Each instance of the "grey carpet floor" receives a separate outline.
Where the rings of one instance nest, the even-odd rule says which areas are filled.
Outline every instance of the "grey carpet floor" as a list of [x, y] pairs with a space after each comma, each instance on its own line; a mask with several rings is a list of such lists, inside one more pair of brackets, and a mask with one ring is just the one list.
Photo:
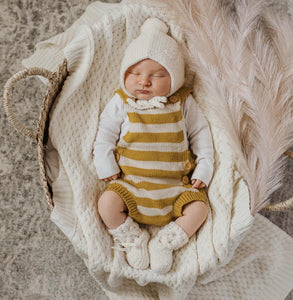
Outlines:
[[[45, 202], [39, 179], [36, 146], [34, 142], [17, 134], [7, 121], [2, 107], [0, 113], [1, 142], [0, 149], [0, 217], [1, 222], [0, 233], [0, 299], [104, 299], [103, 294], [98, 285], [90, 275], [82, 261], [75, 253], [71, 244], [54, 224], [49, 220], [50, 210]], [[35, 44], [67, 29], [83, 12], [87, 5], [94, 1], [86, 0], [50, 0], [46, 1], [32, 0], [0, 0], [0, 7], [0, 51], [1, 55], [0, 90], [2, 95], [2, 88], [7, 79], [13, 74], [22, 69], [21, 60], [31, 55]], [[38, 116], [40, 101], [45, 90], [37, 79], [31, 79], [17, 85], [12, 100], [14, 111], [19, 117], [20, 121], [29, 127], [33, 127]], [[262, 213], [286, 232], [293, 237], [293, 209], [284, 212]], [[289, 162], [282, 188], [273, 194], [272, 201], [277, 201], [287, 199], [293, 195], [293, 163]], [[286, 299], [293, 300], [293, 292]], [[120, 2], [118, 1], [104, 1], [108, 2]]]

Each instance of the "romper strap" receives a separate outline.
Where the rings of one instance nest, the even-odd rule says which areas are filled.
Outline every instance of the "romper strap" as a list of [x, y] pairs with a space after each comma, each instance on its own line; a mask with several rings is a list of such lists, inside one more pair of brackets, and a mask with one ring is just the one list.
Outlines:
[[124, 92], [122, 88], [117, 90], [116, 89], [115, 93], [118, 94], [125, 104], [129, 103], [127, 101], [128, 97], [129, 98], [133, 100], [135, 103], [135, 99], [130, 97]]
[[169, 98], [168, 96], [168, 101], [172, 103], [177, 103], [179, 100], [181, 105], [192, 91], [193, 90], [189, 88], [182, 86], [184, 87], [182, 87], [172, 95]]

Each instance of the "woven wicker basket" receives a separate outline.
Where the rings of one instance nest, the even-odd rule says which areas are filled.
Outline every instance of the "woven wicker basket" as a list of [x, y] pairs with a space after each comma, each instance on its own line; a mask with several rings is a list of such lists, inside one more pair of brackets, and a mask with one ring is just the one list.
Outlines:
[[[45, 192], [45, 196], [48, 203], [52, 209], [54, 205], [52, 191], [47, 179], [44, 160], [45, 156], [45, 150], [48, 139], [49, 115], [52, 107], [62, 87], [67, 75], [67, 63], [65, 59], [62, 64], [58, 67], [57, 71], [53, 73], [45, 69], [39, 68], [29, 68], [19, 72], [12, 76], [6, 83], [4, 87], [4, 94], [3, 98], [5, 111], [8, 117], [9, 122], [23, 135], [33, 139], [37, 141], [39, 167], [41, 182]], [[11, 108], [10, 99], [13, 87], [18, 81], [31, 76], [41, 76], [48, 79], [49, 82], [47, 90], [42, 103], [36, 130], [32, 130], [27, 128], [17, 120], [17, 119]]]
[[[4, 108], [10, 122], [22, 135], [27, 136], [37, 141], [40, 176], [46, 199], [50, 207], [53, 208], [54, 206], [52, 191], [47, 179], [44, 160], [45, 156], [45, 150], [48, 139], [49, 116], [52, 106], [57, 98], [58, 95], [61, 90], [68, 73], [67, 70], [67, 63], [65, 59], [54, 73], [42, 68], [29, 68], [19, 72], [12, 76], [7, 82], [4, 87], [4, 97], [3, 95]], [[31, 76], [43, 76], [49, 80], [49, 84], [41, 106], [39, 117], [36, 130], [32, 130], [27, 128], [18, 121], [11, 108], [10, 99], [13, 87], [18, 81]], [[263, 209], [267, 211], [281, 211], [293, 206], [293, 196], [292, 198], [276, 203], [270, 204]], [[284, 154], [293, 160], [293, 152], [288, 150]]]

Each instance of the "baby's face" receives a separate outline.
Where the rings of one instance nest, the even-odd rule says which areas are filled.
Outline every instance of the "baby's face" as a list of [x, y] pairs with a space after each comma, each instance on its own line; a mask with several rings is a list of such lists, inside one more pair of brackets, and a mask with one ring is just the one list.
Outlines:
[[136, 98], [140, 100], [149, 100], [155, 96], [166, 96], [169, 94], [171, 87], [171, 78], [167, 70], [161, 65], [157, 62], [150, 59], [145, 59], [128, 68], [125, 74], [124, 84], [127, 91]]

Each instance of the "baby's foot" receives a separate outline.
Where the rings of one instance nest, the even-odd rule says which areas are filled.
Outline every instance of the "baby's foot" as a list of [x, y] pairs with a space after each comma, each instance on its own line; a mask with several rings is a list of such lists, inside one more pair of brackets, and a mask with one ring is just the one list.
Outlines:
[[149, 245], [150, 263], [151, 269], [157, 273], [161, 274], [165, 274], [171, 269], [173, 261], [173, 251], [179, 249], [187, 243], [189, 239], [187, 235], [183, 229], [174, 222], [172, 222], [162, 228], [154, 238], [150, 241]]
[[147, 269], [149, 265], [148, 243], [150, 236], [147, 230], [141, 229], [137, 223], [130, 217], [127, 217], [125, 222], [115, 229], [109, 230], [110, 234], [113, 236], [114, 242], [114, 247], [118, 249], [126, 252], [126, 257], [129, 265], [136, 269]]

